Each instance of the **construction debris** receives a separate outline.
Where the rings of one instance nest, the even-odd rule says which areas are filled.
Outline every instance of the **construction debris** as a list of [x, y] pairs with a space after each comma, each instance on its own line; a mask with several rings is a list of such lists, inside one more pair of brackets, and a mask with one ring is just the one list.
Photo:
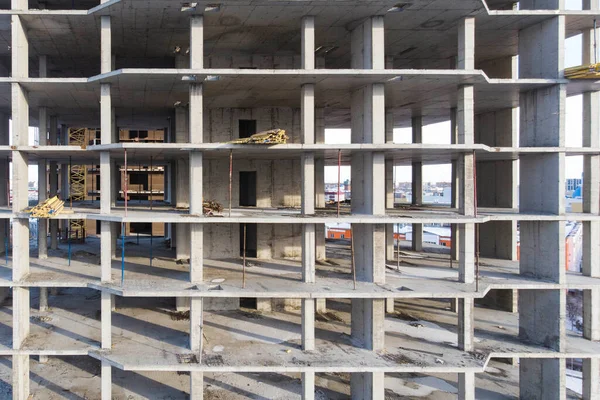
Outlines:
[[565, 78], [570, 79], [600, 79], [600, 62], [595, 64], [585, 65], [575, 67], [567, 68], [565, 69], [564, 74]]
[[246, 138], [242, 138], [233, 140], [226, 143], [233, 144], [283, 144], [287, 143], [288, 137], [283, 129], [274, 129], [266, 131], [260, 132]]
[[223, 210], [223, 206], [219, 203], [213, 200], [208, 200], [210, 201], [204, 201], [203, 204], [203, 214], [206, 215], [214, 215], [215, 212], [220, 214]]
[[60, 200], [56, 195], [35, 206], [28, 210], [31, 217], [36, 218], [50, 218], [59, 215], [63, 211], [64, 205], [64, 201]]

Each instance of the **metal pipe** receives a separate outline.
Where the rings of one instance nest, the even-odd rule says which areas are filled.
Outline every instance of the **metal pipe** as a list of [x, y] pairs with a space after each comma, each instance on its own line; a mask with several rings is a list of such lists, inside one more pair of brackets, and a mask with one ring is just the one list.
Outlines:
[[351, 224], [351, 265], [352, 269], [353, 279], [354, 290], [356, 290], [356, 273], [355, 258], [354, 245], [354, 241], [353, 224]]
[[[153, 196], [153, 160], [151, 155], [150, 157], [150, 170], [149, 174], [150, 184], [150, 210], [152, 210], [152, 208], [153, 202], [152, 204]], [[164, 188], [164, 181], [163, 183], [163, 190]], [[163, 180], [164, 178], [164, 173], [163, 175]], [[164, 190], [163, 193], [164, 195]]]
[[595, 18], [594, 20], [594, 42], [594, 63], [597, 63], [597, 23]]
[[125, 185], [124, 187], [125, 207], [125, 216], [127, 216], [128, 204], [128, 181], [127, 160], [127, 150], [125, 147], [124, 152], [124, 181]]
[[68, 265], [71, 266], [71, 241], [70, 232], [70, 228], [68, 228], [67, 231], [68, 250]]
[[[68, 189], [70, 204], [70, 208], [72, 211], [73, 207], [72, 194], [71, 190], [72, 184], [72, 173], [71, 175], [72, 169], [72, 158], [73, 157], [69, 156], [69, 168], [68, 175], [69, 191]], [[39, 192], [39, 188], [38, 187], [38, 192]], [[38, 194], [39, 197], [39, 193]]]
[[243, 283], [242, 287], [245, 288], [246, 276], [246, 247], [247, 229], [247, 225], [248, 224], [244, 223], [243, 234]]
[[122, 226], [122, 251], [121, 270], [121, 285], [123, 286], [124, 281], [125, 263], [125, 224], [123, 221]]
[[231, 217], [232, 205], [232, 167], [233, 155], [232, 150], [230, 150], [229, 163], [229, 217]]
[[[476, 259], [475, 265], [476, 271], [476, 292], [479, 288], [480, 271], [479, 273], [479, 255], [480, 251], [479, 246], [479, 225], [480, 224], [476, 223], [475, 228], [476, 228], [475, 237]], [[477, 176], [476, 157], [476, 153], [477, 152], [473, 151], [473, 168], [474, 190], [474, 214], [477, 218], [477, 210], [478, 206], [477, 199]]]
[[341, 149], [339, 149], [338, 152], [338, 173], [337, 194], [337, 216], [339, 219], [340, 215], [340, 202], [341, 194], [340, 190], [341, 178]]

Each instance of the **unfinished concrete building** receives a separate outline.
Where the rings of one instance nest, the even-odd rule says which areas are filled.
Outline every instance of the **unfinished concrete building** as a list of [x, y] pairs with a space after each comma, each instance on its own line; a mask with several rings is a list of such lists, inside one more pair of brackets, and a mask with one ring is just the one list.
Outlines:
[[[0, 398], [151, 398], [329, 398], [378, 399], [431, 394], [419, 389], [432, 378], [448, 387], [442, 395], [467, 399], [503, 396], [531, 399], [564, 399], [574, 394], [567, 386], [567, 359], [580, 362], [583, 399], [600, 398], [600, 159], [599, 82], [563, 78], [565, 38], [583, 33], [583, 65], [595, 62], [595, 20], [600, 14], [599, 0], [583, 0], [583, 10], [565, 11], [564, 0], [433, 0], [307, 1], [223, 0], [186, 3], [167, 0], [1, 0], [0, 71], [0, 249], [5, 255], [0, 272]], [[28, 167], [38, 166], [39, 199], [69, 191], [69, 165], [100, 165], [99, 198], [67, 203], [64, 214], [37, 221], [38, 241], [31, 241], [28, 193]], [[119, 170], [150, 164], [164, 168], [164, 201], [128, 201], [127, 183], [120, 198]], [[422, 204], [423, 164], [452, 164], [452, 206], [444, 208]], [[326, 207], [324, 196], [325, 167], [351, 166], [351, 206]], [[583, 214], [565, 213], [565, 157], [584, 156]], [[565, 271], [565, 221], [581, 221], [584, 226], [583, 273]], [[566, 147], [565, 101], [572, 95], [583, 95], [583, 147]], [[452, 225], [452, 245], [449, 254], [429, 254], [422, 244], [422, 226], [432, 222]], [[98, 221], [101, 237], [78, 244], [58, 237], [60, 220]], [[413, 207], [394, 208], [394, 166], [412, 165]], [[226, 142], [272, 128], [286, 129], [287, 145], [239, 145]], [[567, 291], [582, 292], [582, 335], [566, 329]], [[423, 125], [451, 120], [451, 144], [423, 144]], [[99, 129], [100, 141], [84, 147], [65, 143], [69, 126]], [[352, 244], [325, 243], [325, 223], [352, 223]], [[165, 223], [164, 237], [131, 238], [122, 226], [132, 223]], [[164, 128], [164, 142], [119, 141], [119, 130], [146, 131]], [[414, 224], [412, 249], [404, 251], [394, 244], [393, 224]], [[325, 144], [326, 128], [351, 128], [351, 144]], [[393, 128], [412, 127], [412, 144], [394, 143]], [[215, 200], [225, 207], [219, 215], [203, 215], [203, 200]], [[28, 127], [39, 127], [39, 144], [34, 145]], [[516, 235], [520, 234], [520, 261], [516, 256]]]

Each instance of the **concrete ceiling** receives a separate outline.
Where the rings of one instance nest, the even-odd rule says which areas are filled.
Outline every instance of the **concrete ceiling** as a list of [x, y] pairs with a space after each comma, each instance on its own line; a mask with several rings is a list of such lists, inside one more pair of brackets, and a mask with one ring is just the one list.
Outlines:
[[[451, 108], [455, 107], [458, 85], [469, 83], [475, 85], [475, 112], [479, 113], [519, 106], [519, 92], [554, 84], [558, 81], [544, 80], [487, 80], [480, 71], [434, 71], [388, 70], [377, 73], [320, 70], [311, 76], [302, 75], [295, 71], [275, 71], [269, 74], [251, 70], [210, 70], [219, 73], [219, 80], [206, 82], [204, 86], [204, 103], [207, 108], [233, 107], [238, 108], [300, 107], [300, 86], [305, 83], [315, 83], [316, 106], [326, 109], [327, 127], [348, 127], [350, 122], [350, 101], [353, 90], [370, 83], [381, 82], [386, 86], [386, 106], [394, 111], [396, 127], [409, 126], [411, 116], [422, 115], [426, 124], [448, 120]], [[67, 124], [94, 127], [99, 125], [100, 82], [112, 83], [112, 101], [121, 124], [132, 125], [143, 119], [148, 119], [148, 124], [163, 128], [177, 103], [184, 106], [189, 102], [189, 82], [185, 70], [151, 71], [122, 70], [90, 80], [86, 79], [43, 79], [31, 78], [22, 83], [28, 92], [32, 121], [36, 120], [36, 109], [40, 106], [47, 106], [52, 114], [58, 114], [61, 122]], [[600, 90], [600, 82], [586, 81], [568, 85], [569, 96], [593, 89]], [[0, 84], [0, 109], [9, 112], [11, 104], [10, 83]], [[202, 81], [202, 75], [196, 75], [198, 80]]]
[[[358, 7], [355, 1], [298, 1], [275, 4], [271, 1], [222, 1], [219, 11], [205, 13], [205, 55], [261, 54], [270, 55], [300, 55], [300, 21], [303, 15], [316, 15], [316, 46], [335, 47], [330, 53], [318, 55], [324, 57], [326, 68], [348, 68], [350, 63], [350, 31], [370, 15], [385, 15], [386, 35], [386, 55], [394, 57], [394, 68], [452, 68], [457, 49], [458, 23], [466, 16], [476, 16], [476, 55], [478, 64], [487, 60], [518, 54], [518, 31], [555, 15], [555, 11], [487, 11], [481, 0], [422, 0], [406, 2], [409, 6], [401, 12], [386, 12], [399, 2], [395, 0], [362, 1]], [[116, 60], [116, 68], [151, 67], [165, 68], [174, 66], [175, 48], [179, 47], [185, 51], [189, 46], [189, 13], [180, 11], [181, 3], [170, 0], [116, 0], [92, 13], [63, 11], [51, 13], [31, 10], [21, 14], [30, 36], [31, 76], [37, 76], [37, 55], [44, 54], [49, 56], [49, 76], [64, 77], [89, 77], [99, 73], [99, 20], [101, 15], [111, 15], [113, 34], [113, 50]], [[567, 36], [593, 26], [593, 12], [561, 12], [567, 16]], [[10, 15], [0, 15], [0, 57], [10, 56]], [[512, 3], [499, 1], [494, 3], [499, 9]], [[48, 1], [47, 8], [65, 3]]]

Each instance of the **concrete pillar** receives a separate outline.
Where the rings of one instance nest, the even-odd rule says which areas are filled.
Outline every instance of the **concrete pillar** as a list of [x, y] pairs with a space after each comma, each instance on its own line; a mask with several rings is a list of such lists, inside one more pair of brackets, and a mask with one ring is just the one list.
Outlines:
[[110, 72], [112, 69], [112, 51], [111, 16], [101, 16], [100, 34], [101, 44], [101, 72], [102, 74]]
[[[548, 213], [560, 215], [564, 213], [564, 173], [565, 153], [526, 154], [520, 157], [520, 185], [519, 202], [520, 212]], [[565, 117], [566, 85], [555, 85], [541, 89], [520, 93], [520, 147], [565, 146]], [[520, 273], [557, 283], [565, 283], [565, 231], [564, 222], [545, 221], [520, 221]], [[519, 77], [556, 79], [563, 77], [564, 61], [565, 16], [558, 16], [519, 31]], [[563, 290], [519, 290], [519, 337], [547, 346], [557, 351], [565, 351], [565, 328], [564, 324], [566, 299]], [[520, 395], [524, 398], [562, 399], [566, 397], [565, 380], [565, 359], [520, 359]], [[553, 8], [553, 0], [537, 0], [535, 8]], [[524, 9], [530, 9], [533, 3], [529, 0], [521, 3]]]
[[324, 184], [325, 176], [325, 160], [322, 158], [315, 158], [315, 189], [314, 187], [315, 195], [315, 208], [325, 208], [325, 182]]
[[[373, 215], [385, 215], [385, 158], [383, 152], [352, 154], [351, 167], [353, 187], [352, 212]], [[380, 144], [385, 142], [385, 97], [383, 84], [373, 84], [355, 90], [352, 94], [351, 105], [352, 143], [369, 143]], [[357, 280], [366, 282], [385, 283], [385, 226], [377, 224], [360, 224], [353, 226], [353, 232], [355, 251], [355, 265]], [[352, 299], [351, 335], [355, 341], [367, 349], [376, 351], [384, 349], [384, 339], [385, 299]], [[384, 36], [384, 20], [382, 16], [376, 16], [368, 19], [353, 30], [351, 38], [352, 68], [385, 69]], [[351, 375], [351, 393], [353, 399], [384, 398], [384, 373], [356, 373]]]
[[190, 19], [190, 69], [202, 69], [204, 64], [203, 62], [204, 60], [204, 23], [202, 15], [193, 15]]
[[[0, 206], [9, 207], [9, 178], [10, 180], [9, 171], [9, 162], [6, 158], [0, 161]], [[4, 219], [0, 221], [0, 254], [4, 254], [8, 250], [10, 239], [10, 219]], [[0, 112], [0, 145], [9, 146], [9, 115]]]
[[[386, 206], [386, 210], [394, 209], [394, 163], [392, 159], [388, 159], [385, 162]], [[386, 259], [391, 260], [395, 259], [394, 248], [395, 244], [393, 228], [394, 230], [394, 224], [385, 224], [386, 250]]]
[[203, 400], [203, 372], [199, 371], [190, 371], [190, 400]]
[[[38, 160], [38, 202], [40, 203], [44, 201], [48, 198], [47, 164], [45, 160]], [[47, 258], [47, 244], [48, 219], [39, 218], [38, 221], [38, 258], [43, 259]], [[47, 146], [47, 128], [48, 124], [46, 107], [39, 107], [39, 146]], [[40, 72], [45, 71], [40, 68]]]
[[112, 400], [112, 368], [111, 364], [106, 361], [101, 361], [101, 400]]
[[386, 312], [387, 313], [394, 313], [395, 311], [395, 299], [393, 298], [387, 298], [385, 302]]
[[[423, 204], [423, 185], [422, 162], [412, 162], [412, 205], [419, 206]], [[411, 246], [413, 251], [423, 251], [423, 224], [412, 224], [412, 241]], [[422, 117], [412, 117], [412, 142], [416, 144], [423, 142], [422, 135]]]
[[473, 351], [474, 347], [474, 319], [473, 310], [474, 302], [473, 298], [458, 298], [458, 344], [460, 349], [464, 351]]
[[326, 303], [326, 298], [320, 298], [315, 300], [315, 307], [316, 313], [319, 313], [323, 314], [327, 312]]
[[311, 298], [302, 299], [302, 349], [306, 351], [315, 350], [315, 300]]
[[302, 69], [308, 69], [310, 70], [315, 69], [315, 16], [305, 16], [302, 18], [301, 39], [301, 47]]
[[101, 294], [101, 343], [102, 349], [111, 349], [112, 345], [112, 301], [111, 294], [103, 291]]
[[476, 387], [475, 382], [475, 373], [471, 372], [464, 373], [458, 373], [458, 400], [475, 400], [475, 391]]
[[39, 290], [39, 311], [47, 311], [48, 309], [48, 288], [46, 287], [40, 287]]
[[325, 260], [326, 256], [325, 225], [323, 224], [315, 224], [315, 232], [316, 254], [316, 260]]
[[[177, 208], [186, 209], [190, 207], [190, 188], [189, 159], [181, 158], [175, 161], [176, 165], [175, 188], [175, 204]], [[190, 141], [190, 128], [189, 124], [193, 119], [197, 124], [201, 124], [201, 119], [197, 115], [193, 117], [189, 116], [189, 110], [185, 107], [179, 107], [175, 108], [175, 138], [177, 143], [186, 143]], [[181, 260], [186, 260], [190, 258], [190, 232], [188, 224], [175, 224], [175, 237], [176, 259]], [[200, 88], [200, 93], [196, 92], [190, 95], [190, 103], [194, 97], [195, 110], [199, 109], [199, 102], [202, 96]], [[198, 130], [198, 126], [194, 126], [195, 135], [194, 140], [202, 142], [199, 138]]]
[[[494, 207], [516, 209], [518, 205], [518, 193], [517, 189], [518, 175], [517, 160], [509, 160], [507, 161], [490, 161], [477, 163], [477, 204], [481, 207]], [[518, 110], [515, 107], [477, 115], [475, 121], [475, 130], [476, 142], [495, 147], [517, 147]], [[494, 221], [480, 225], [480, 252], [482, 256], [513, 260], [517, 260], [517, 238], [518, 234], [516, 221]]]
[[[58, 194], [58, 166], [56, 162], [50, 162], [49, 167], [49, 193], [50, 197], [57, 196]], [[57, 116], [50, 116], [49, 137], [51, 145], [58, 145], [58, 125]], [[51, 247], [54, 250], [58, 248], [58, 220], [50, 220], [49, 223], [50, 227]]]
[[[600, 210], [600, 155], [584, 155], [583, 197], [583, 213], [599, 214]], [[583, 221], [583, 250], [582, 271], [583, 275], [596, 278], [600, 277], [600, 221]], [[583, 92], [583, 147], [600, 147], [600, 119], [598, 111], [600, 107], [600, 92]], [[584, 338], [594, 341], [600, 341], [600, 289], [593, 289], [583, 290], [583, 316]], [[600, 399], [600, 359], [596, 358], [583, 359], [583, 399]], [[594, 43], [599, 42], [598, 32], [593, 30], [583, 32], [582, 43], [583, 65], [595, 62], [594, 51]], [[583, 0], [583, 9], [596, 10], [600, 8], [598, 0]]]
[[301, 377], [302, 381], [302, 400], [315, 400], [315, 371], [310, 372], [303, 372]]
[[[451, 209], [457, 209], [460, 202], [460, 188], [461, 182], [459, 178], [458, 164], [459, 165], [458, 159], [451, 162]], [[454, 261], [459, 259], [459, 224], [451, 224], [451, 243], [450, 256]], [[457, 108], [452, 108], [450, 113], [451, 129], [451, 144], [458, 144]]]
[[194, 353], [202, 354], [203, 344], [203, 299], [200, 297], [192, 297], [188, 298], [190, 303], [190, 348]]

